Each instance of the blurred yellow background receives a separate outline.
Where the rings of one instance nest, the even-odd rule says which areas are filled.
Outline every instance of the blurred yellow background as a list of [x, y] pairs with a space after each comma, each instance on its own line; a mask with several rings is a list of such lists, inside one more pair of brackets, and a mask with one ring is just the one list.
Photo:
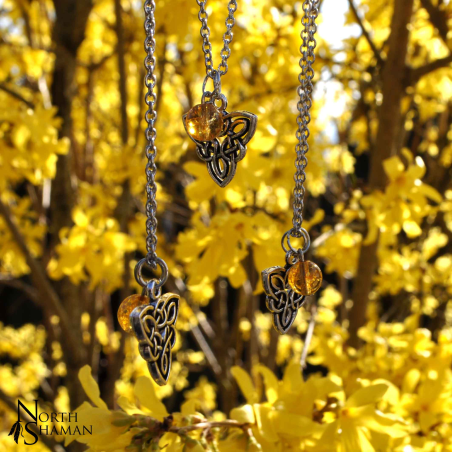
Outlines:
[[[324, 270], [324, 286], [300, 311], [291, 333], [281, 337], [272, 327], [259, 274], [265, 268], [285, 263], [279, 240], [291, 224], [302, 4], [277, 0], [239, 0], [228, 72], [221, 81], [231, 109], [251, 111], [259, 116], [258, 129], [232, 183], [222, 190], [211, 180], [183, 126], [181, 116], [200, 101], [205, 71], [195, 0], [156, 0], [159, 255], [167, 261], [171, 275], [164, 290], [182, 295], [172, 374], [168, 386], [158, 387], [148, 378], [146, 363], [139, 357], [136, 340], [121, 332], [115, 315], [122, 299], [139, 290], [133, 278], [134, 264], [146, 254], [145, 227], [144, 15], [141, 2], [126, 0], [0, 0], [0, 450], [84, 450], [245, 451], [452, 452], [452, 3], [448, 0], [323, 0], [319, 19], [304, 226], [313, 238], [309, 257]], [[95, 429], [92, 436], [41, 435], [36, 446], [27, 446], [28, 432], [15, 443], [10, 431], [17, 418], [17, 400], [30, 407], [36, 399], [42, 412], [69, 412], [81, 407], [80, 415]], [[227, 0], [207, 1], [215, 67], [219, 66], [227, 9]]]

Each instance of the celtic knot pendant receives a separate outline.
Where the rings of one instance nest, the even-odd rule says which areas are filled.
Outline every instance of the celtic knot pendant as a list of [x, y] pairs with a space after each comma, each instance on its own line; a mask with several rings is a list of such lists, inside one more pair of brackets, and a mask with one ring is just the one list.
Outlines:
[[[308, 232], [302, 227], [298, 236], [304, 238], [304, 247], [297, 250], [291, 245], [290, 238], [294, 231], [291, 230], [285, 233], [282, 239], [282, 247], [286, 254], [286, 267], [272, 267], [262, 271], [262, 279], [264, 290], [266, 294], [266, 304], [268, 309], [273, 315], [273, 327], [281, 334], [285, 334], [293, 324], [296, 318], [298, 311], [305, 301], [305, 297], [315, 294], [321, 287], [323, 280], [321, 269], [313, 262], [309, 261], [305, 261], [304, 256], [310, 246], [310, 238]], [[288, 248], [284, 245], [287, 239]]]
[[[243, 111], [238, 111], [230, 113], [223, 111], [222, 120], [222, 129], [218, 136], [208, 141], [202, 141], [196, 138], [200, 135], [199, 130], [194, 130], [193, 119], [190, 121], [190, 112], [183, 116], [184, 126], [189, 136], [195, 143], [197, 147], [197, 153], [200, 159], [206, 163], [208, 171], [213, 180], [221, 187], [226, 187], [232, 180], [236, 173], [238, 163], [245, 157], [247, 149], [247, 145], [254, 135], [257, 127], [257, 116], [251, 113]], [[216, 123], [212, 125], [212, 121], [206, 120], [205, 122], [210, 124], [210, 130], [215, 130]], [[223, 138], [222, 142], [219, 138]]]
[[143, 359], [147, 361], [150, 373], [156, 383], [163, 386], [167, 383], [170, 374], [172, 361], [172, 348], [174, 347], [176, 339], [176, 332], [175, 327], [178, 316], [180, 295], [169, 293], [161, 296], [156, 296], [150, 299], [150, 304], [144, 306], [140, 306], [134, 309], [131, 315], [131, 324], [134, 332], [139, 342], [139, 351]]
[[[192, 108], [188, 113], [183, 116], [183, 122], [186, 132], [196, 145], [199, 158], [207, 164], [208, 171], [213, 180], [222, 188], [227, 186], [232, 180], [235, 175], [238, 163], [245, 157], [248, 144], [255, 134], [257, 125], [257, 116], [251, 113], [243, 111], [238, 111], [230, 113], [226, 111], [228, 102], [225, 96], [221, 93], [221, 73], [213, 69], [205, 78], [202, 89], [203, 93], [201, 103]], [[209, 79], [213, 81], [214, 88], [211, 92], [206, 90], [206, 85]], [[222, 102], [217, 108], [216, 102]]]
[[272, 267], [262, 272], [262, 279], [264, 290], [266, 294], [266, 304], [268, 309], [273, 315], [273, 327], [281, 334], [285, 334], [293, 324], [296, 318], [299, 308], [305, 303], [305, 296], [296, 293], [290, 285], [288, 279], [290, 266], [284, 267]]

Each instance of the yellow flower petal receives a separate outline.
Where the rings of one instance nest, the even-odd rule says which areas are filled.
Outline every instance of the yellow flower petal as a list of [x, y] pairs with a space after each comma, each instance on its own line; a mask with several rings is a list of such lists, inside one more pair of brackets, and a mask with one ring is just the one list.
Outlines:
[[347, 408], [358, 407], [377, 402], [382, 398], [388, 389], [388, 385], [384, 384], [377, 384], [373, 385], [359, 389], [346, 401], [345, 407]]
[[255, 423], [255, 417], [253, 407], [248, 404], [241, 407], [232, 409], [230, 415], [231, 419], [238, 421], [238, 422], [246, 424], [246, 423], [253, 424]]
[[255, 388], [251, 378], [247, 372], [238, 366], [234, 366], [231, 370], [231, 372], [237, 383], [242, 393], [246, 399], [249, 404], [253, 404], [258, 402], [258, 396]]
[[254, 411], [257, 425], [259, 432], [266, 441], [271, 442], [277, 442], [279, 438], [275, 430], [273, 422], [271, 416], [273, 409], [266, 405], [258, 404], [254, 404]]
[[320, 437], [321, 433], [323, 432], [324, 426], [313, 421], [307, 417], [283, 411], [276, 411], [278, 410], [272, 412], [271, 417], [276, 433], [298, 437], [305, 437], [313, 435]]
[[278, 390], [279, 384], [278, 380], [274, 374], [271, 370], [264, 366], [259, 364], [254, 367], [253, 369], [256, 373], [260, 374], [263, 378], [265, 386], [265, 391], [268, 402], [272, 404], [277, 401], [278, 395]]
[[102, 409], [109, 410], [106, 404], [100, 397], [100, 392], [99, 387], [97, 383], [94, 379], [91, 374], [91, 367], [87, 365], [80, 369], [79, 374], [79, 379], [86, 394], [92, 402], [93, 404]]
[[163, 421], [164, 418], [168, 416], [168, 413], [165, 406], [157, 396], [152, 382], [148, 377], [143, 376], [138, 378], [134, 388], [134, 393], [140, 402], [141, 405], [150, 411], [153, 416], [160, 421]]

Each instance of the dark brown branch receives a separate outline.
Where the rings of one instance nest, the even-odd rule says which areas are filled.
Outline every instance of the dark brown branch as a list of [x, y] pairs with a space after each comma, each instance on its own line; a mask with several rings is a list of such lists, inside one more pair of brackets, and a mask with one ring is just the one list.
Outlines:
[[119, 74], [119, 87], [121, 103], [120, 105], [121, 111], [121, 135], [123, 144], [127, 145], [129, 135], [127, 115], [127, 107], [128, 99], [126, 79], [127, 78], [126, 74], [124, 36], [121, 1], [119, 0], [114, 0], [116, 20], [115, 29], [117, 37], [118, 68]]
[[60, 324], [63, 331], [67, 338], [68, 346], [71, 347], [74, 358], [79, 357], [80, 353], [76, 346], [77, 342], [72, 332], [67, 314], [63, 307], [57, 294], [48, 280], [47, 276], [45, 271], [35, 258], [31, 254], [26, 242], [15, 221], [8, 207], [0, 200], [0, 213], [3, 217], [14, 239], [25, 258], [30, 269], [33, 282], [40, 296], [41, 303], [49, 310], [55, 314], [60, 318]]
[[452, 53], [447, 56], [448, 57], [441, 58], [426, 64], [425, 65], [408, 71], [407, 82], [407, 86], [411, 86], [418, 82], [422, 77], [430, 73], [442, 68], [449, 66], [452, 62]]
[[8, 279], [0, 278], [0, 285], [4, 285], [22, 291], [27, 297], [41, 307], [41, 301], [39, 297], [38, 291], [33, 287], [19, 280], [15, 279]]
[[448, 38], [449, 29], [448, 24], [448, 19], [446, 11], [439, 8], [433, 4], [431, 0], [421, 0], [422, 7], [426, 9], [429, 15], [430, 20], [433, 25], [438, 31], [439, 35], [446, 45], [449, 47]]
[[[382, 163], [390, 157], [397, 154], [400, 144], [399, 138], [401, 123], [401, 103], [405, 90], [405, 72], [409, 35], [409, 24], [412, 16], [414, 0], [396, 0], [394, 4], [394, 11], [391, 22], [391, 32], [388, 43], [389, 48], [387, 58], [382, 73], [382, 86], [383, 102], [379, 110], [379, 124], [375, 144], [372, 150], [368, 191], [379, 190], [384, 190], [387, 182], [387, 177]], [[350, 333], [349, 344], [355, 348], [359, 346], [358, 330], [365, 324], [368, 301], [377, 264], [378, 237], [372, 244], [361, 246], [357, 274], [354, 283], [352, 299], [354, 303], [350, 315]]]
[[375, 44], [371, 38], [369, 33], [366, 28], [354, 4], [353, 0], [349, 0], [350, 9], [351, 9], [355, 17], [357, 22], [361, 29], [363, 35], [367, 41], [375, 56], [380, 67], [383, 67], [384, 61], [380, 53]]

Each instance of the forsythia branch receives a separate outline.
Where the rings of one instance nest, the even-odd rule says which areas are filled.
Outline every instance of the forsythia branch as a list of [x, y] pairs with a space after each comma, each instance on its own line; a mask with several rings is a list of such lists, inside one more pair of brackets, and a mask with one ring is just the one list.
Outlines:
[[379, 65], [383, 66], [384, 62], [383, 58], [382, 58], [380, 53], [375, 44], [371, 38], [369, 33], [364, 24], [354, 4], [353, 0], [349, 0], [349, 4], [352, 11], [355, 17], [357, 22], [361, 29], [363, 35], [374, 53]]
[[135, 428], [141, 430], [133, 438], [131, 445], [135, 446], [143, 446], [151, 444], [157, 444], [161, 437], [166, 433], [172, 433], [180, 436], [183, 441], [196, 443], [196, 440], [187, 435], [192, 432], [202, 430], [202, 438], [209, 438], [212, 429], [219, 428], [227, 429], [232, 428], [242, 430], [250, 442], [257, 444], [249, 423], [241, 423], [235, 420], [212, 421], [199, 417], [192, 416], [193, 424], [185, 426], [175, 426], [173, 416], [171, 415], [164, 418], [162, 422], [148, 416], [138, 415], [129, 416], [122, 412], [116, 412], [116, 418], [112, 424], [119, 427], [128, 426], [130, 429]]
[[0, 285], [8, 286], [21, 291], [25, 293], [29, 298], [37, 304], [41, 306], [41, 301], [38, 293], [33, 287], [19, 280], [15, 279], [9, 279], [0, 277]]
[[449, 66], [452, 62], [452, 53], [446, 57], [438, 59], [422, 66], [411, 70], [408, 77], [407, 81], [407, 85], [412, 86], [419, 81], [419, 79], [428, 74], [438, 69], [443, 68]]
[[45, 271], [36, 259], [32, 256], [23, 236], [18, 227], [8, 207], [0, 200], [0, 213], [4, 218], [6, 224], [10, 230], [13, 237], [24, 256], [30, 269], [33, 281], [40, 295], [41, 303], [60, 318], [60, 325], [67, 339], [68, 348], [70, 347], [74, 357], [78, 357], [80, 353], [76, 346], [78, 342], [72, 332], [67, 314], [62, 305], [61, 301], [51, 285], [48, 279]]
[[1, 90], [13, 97], [17, 99], [26, 104], [29, 108], [34, 109], [34, 104], [30, 101], [24, 98], [21, 94], [14, 90], [8, 87], [2, 83], [0, 83], [0, 90]]
[[431, 0], [421, 0], [422, 7], [426, 9], [429, 15], [431, 22], [438, 31], [438, 32], [445, 44], [449, 46], [448, 43], [448, 32], [449, 34], [448, 20], [446, 12], [442, 10], [433, 4]]

